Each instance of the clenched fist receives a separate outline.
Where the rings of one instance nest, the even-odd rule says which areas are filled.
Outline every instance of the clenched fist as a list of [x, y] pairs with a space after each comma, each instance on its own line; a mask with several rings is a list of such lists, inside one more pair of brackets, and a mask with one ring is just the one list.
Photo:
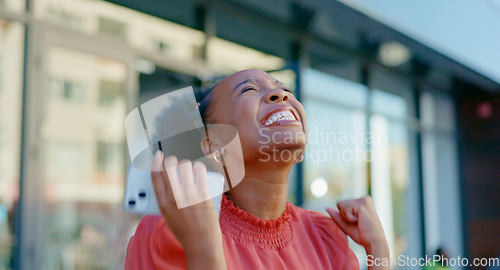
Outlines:
[[[372, 199], [369, 195], [359, 199], [341, 201], [337, 204], [338, 210], [333, 208], [328, 208], [326, 209], [336, 224], [348, 235], [356, 242], [365, 248], [367, 255], [371, 255], [375, 258], [385, 259], [389, 259], [390, 253], [387, 241], [381, 224], [374, 207]], [[388, 267], [377, 266], [373, 266], [369, 269], [388, 269]]]

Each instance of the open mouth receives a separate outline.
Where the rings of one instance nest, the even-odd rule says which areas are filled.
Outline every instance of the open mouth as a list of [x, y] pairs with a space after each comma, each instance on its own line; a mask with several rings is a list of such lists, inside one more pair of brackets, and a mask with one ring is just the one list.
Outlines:
[[297, 121], [298, 119], [295, 114], [291, 109], [276, 109], [267, 114], [264, 118], [260, 121], [262, 125], [267, 126], [276, 125], [293, 122]]

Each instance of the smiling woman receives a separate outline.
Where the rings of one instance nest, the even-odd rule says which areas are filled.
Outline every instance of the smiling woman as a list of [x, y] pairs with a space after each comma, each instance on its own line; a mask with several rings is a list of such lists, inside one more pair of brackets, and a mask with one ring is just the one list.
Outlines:
[[[126, 269], [359, 269], [359, 263], [349, 247], [346, 235], [364, 247], [367, 253], [375, 258], [389, 258], [389, 252], [384, 233], [370, 197], [340, 202], [337, 209], [328, 208], [331, 218], [317, 212], [305, 210], [287, 202], [288, 176], [294, 164], [302, 161], [307, 139], [307, 124], [303, 106], [285, 86], [267, 73], [259, 70], [244, 70], [231, 75], [220, 82], [199, 102], [204, 123], [233, 125], [239, 132], [244, 161], [244, 177], [242, 181], [224, 194], [219, 219], [208, 201], [178, 210], [172, 191], [179, 185], [176, 173], [171, 173], [170, 168], [179, 167], [180, 186], [184, 185], [187, 196], [202, 196], [205, 191], [206, 169], [203, 164], [186, 161], [178, 162], [175, 157], [164, 158], [161, 152], [157, 153], [152, 165], [152, 177], [162, 216], [147, 216], [143, 218], [128, 246]], [[215, 138], [205, 140], [205, 147], [223, 151]], [[294, 158], [284, 158], [283, 152], [289, 152]], [[272, 159], [265, 158], [277, 153]]]

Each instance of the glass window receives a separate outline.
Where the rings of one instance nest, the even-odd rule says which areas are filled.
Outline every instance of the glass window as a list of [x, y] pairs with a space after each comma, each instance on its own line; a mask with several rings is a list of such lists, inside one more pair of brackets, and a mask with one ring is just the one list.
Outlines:
[[[371, 158], [367, 149], [369, 137], [366, 131], [366, 113], [364, 109], [366, 101], [367, 90], [364, 86], [316, 70], [308, 69], [303, 72], [303, 104], [306, 111], [309, 135], [304, 164], [304, 208], [319, 211], [325, 213], [325, 207], [333, 207], [339, 200], [358, 198], [368, 194], [368, 164]], [[363, 248], [351, 243], [351, 247], [356, 253], [362, 264], [365, 257]]]
[[281, 69], [284, 64], [284, 60], [281, 58], [267, 54], [223, 39], [214, 37], [210, 39], [208, 49], [208, 61], [210, 65], [218, 71], [224, 74], [230, 74], [234, 72], [246, 69], [274, 70]]
[[[24, 34], [24, 26], [19, 23], [5, 21], [0, 19], [0, 269], [10, 269], [12, 261], [12, 248], [15, 241], [13, 231], [13, 221], [16, 210], [17, 201], [19, 197], [19, 170], [21, 134], [21, 116], [23, 68]], [[13, 1], [3, 2], [10, 5]]]
[[424, 91], [421, 96], [421, 113], [422, 123], [425, 129], [434, 129], [446, 132], [454, 132], [455, 128], [454, 105], [450, 98], [443, 95], [431, 94], [431, 91]]
[[99, 17], [99, 33], [117, 37], [121, 39], [125, 40], [127, 35], [127, 24], [123, 22], [110, 18], [103, 17]]
[[407, 118], [407, 106], [405, 101], [402, 97], [382, 91], [376, 89], [372, 91], [372, 111], [375, 113], [381, 114], [389, 117], [403, 120]]
[[118, 143], [110, 142], [105, 142], [99, 141], [97, 144], [97, 149], [96, 166], [98, 171], [105, 174], [112, 175], [120, 175], [122, 172], [119, 171], [123, 169], [116, 161], [123, 157], [125, 153], [122, 145]]
[[[396, 121], [390, 121], [387, 117], [375, 114], [370, 119], [371, 132], [379, 139], [371, 141], [371, 160], [372, 164], [371, 173], [371, 188], [373, 200], [390, 246], [392, 257], [396, 258], [400, 255], [406, 253], [409, 244], [408, 233], [408, 203], [407, 199], [409, 190], [409, 149], [408, 130], [404, 122]], [[387, 103], [387, 106], [392, 106], [392, 103]]]
[[99, 105], [102, 106], [113, 106], [116, 101], [120, 99], [123, 95], [124, 94], [123, 87], [124, 89], [123, 82], [119, 81], [104, 80], [100, 80], [99, 85]]
[[[86, 19], [73, 11], [61, 9], [49, 6], [46, 11], [46, 15], [48, 20], [54, 23], [66, 26], [76, 30], [84, 30], [86, 23]], [[40, 1], [36, 1], [37, 4]]]
[[312, 98], [343, 105], [363, 109], [366, 105], [367, 91], [366, 87], [360, 84], [324, 73], [313, 69], [307, 69], [303, 71], [303, 76], [305, 81], [302, 94], [306, 98], [310, 97]]
[[385, 68], [374, 67], [371, 74], [370, 85], [374, 88], [372, 91], [370, 108], [373, 114], [370, 119], [370, 130], [377, 137], [386, 139], [373, 141], [370, 147], [372, 156], [371, 165], [371, 191], [373, 199], [391, 249], [391, 257], [396, 258], [401, 255], [408, 255], [413, 238], [410, 238], [411, 228], [415, 228], [409, 224], [411, 209], [415, 209], [413, 203], [409, 199], [416, 190], [410, 189], [410, 137], [407, 120], [411, 111], [411, 98], [410, 83], [406, 78], [397, 76]]
[[367, 164], [369, 157], [366, 148], [367, 135], [364, 133], [366, 117], [363, 111], [339, 108], [316, 100], [303, 100], [306, 110], [309, 135], [305, 158], [304, 177], [304, 183], [306, 208], [323, 211], [325, 206], [334, 206], [338, 200], [355, 198], [367, 194]]
[[[98, 34], [108, 36], [133, 48], [150, 53], [152, 60], [162, 61], [164, 67], [177, 71], [181, 69], [183, 73], [188, 71], [192, 74], [198, 74], [200, 66], [204, 65], [203, 53], [206, 37], [203, 32], [165, 20], [105, 1], [69, 0], [38, 0], [34, 2], [36, 16], [51, 23], [89, 34]], [[219, 74], [229, 74], [244, 69], [278, 70], [284, 66], [284, 59], [271, 55], [219, 38], [213, 37], [209, 42], [207, 55], [209, 70], [215, 71]], [[165, 59], [157, 58], [158, 55], [165, 56]], [[205, 75], [210, 76], [210, 74], [200, 74]]]
[[[304, 163], [304, 177], [305, 201], [308, 208], [323, 211], [325, 206], [335, 205], [338, 200], [362, 196], [367, 193], [367, 186], [366, 167], [369, 157], [366, 148], [366, 115], [363, 110], [346, 107], [341, 107], [347, 105], [363, 107], [360, 101], [352, 101], [352, 99], [360, 99], [364, 102], [367, 89], [357, 84], [340, 79], [328, 74], [309, 69], [304, 71], [304, 98], [303, 103], [306, 110], [309, 136]], [[352, 97], [349, 99], [342, 97], [342, 93]]]
[[81, 82], [74, 81], [70, 79], [66, 78], [67, 79], [59, 78], [52, 78], [49, 83], [49, 92], [52, 97], [61, 100], [61, 101], [77, 103], [82, 103], [86, 101], [86, 93], [85, 84]]
[[[410, 119], [413, 117], [415, 109], [414, 106], [413, 97], [411, 86], [411, 82], [408, 77], [404, 77], [399, 74], [395, 74], [386, 68], [378, 66], [374, 66], [370, 75], [370, 87], [373, 89], [372, 96], [371, 110], [375, 113], [382, 114], [392, 119], [403, 120]], [[418, 119], [412, 119], [416, 121]]]
[[0, 9], [6, 9], [7, 11], [16, 12], [20, 13], [25, 11], [26, 1], [27, 0], [0, 0]]
[[421, 94], [421, 106], [423, 130], [422, 135], [422, 147], [424, 183], [424, 200], [426, 227], [426, 247], [429, 252], [433, 251], [440, 247], [445, 247], [452, 257], [462, 253], [463, 248], [462, 241], [461, 215], [456, 206], [460, 204], [460, 199], [457, 152], [455, 134], [455, 126], [454, 103], [450, 97], [428, 89]]
[[[132, 220], [122, 209], [122, 199], [125, 177], [125, 140], [123, 120], [126, 112], [125, 95], [123, 88], [127, 79], [127, 66], [119, 61], [62, 47], [48, 47], [47, 60], [47, 77], [49, 82], [44, 106], [43, 139], [41, 146], [41, 165], [45, 199], [43, 231], [44, 238], [43, 247], [44, 269], [66, 269], [70, 266], [76, 269], [116, 269], [123, 268], [124, 250], [136, 220]], [[95, 102], [72, 102], [80, 99]]]
[[174, 23], [131, 9], [105, 1], [69, 0], [36, 0], [34, 4], [35, 15], [40, 19], [87, 34], [98, 34], [113, 37], [115, 41], [122, 42], [133, 48], [150, 53], [158, 53], [168, 57], [168, 59], [182, 61], [183, 66], [190, 61], [201, 61], [201, 52], [206, 36], [200, 31]]
[[83, 144], [77, 141], [59, 140], [47, 140], [46, 145], [46, 153], [47, 165], [44, 171], [46, 179], [54, 179], [58, 181], [64, 181], [69, 178], [74, 177], [75, 173], [77, 176], [85, 172], [80, 164], [84, 162], [84, 151]]

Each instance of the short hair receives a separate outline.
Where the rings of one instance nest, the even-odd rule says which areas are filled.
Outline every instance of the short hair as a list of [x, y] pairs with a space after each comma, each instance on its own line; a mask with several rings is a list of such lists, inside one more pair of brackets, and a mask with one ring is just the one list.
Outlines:
[[204, 125], [206, 125], [212, 123], [212, 120], [210, 120], [209, 115], [212, 104], [213, 98], [213, 90], [218, 84], [218, 82], [204, 88], [200, 88], [197, 95], [198, 108], [200, 113], [200, 115]]

